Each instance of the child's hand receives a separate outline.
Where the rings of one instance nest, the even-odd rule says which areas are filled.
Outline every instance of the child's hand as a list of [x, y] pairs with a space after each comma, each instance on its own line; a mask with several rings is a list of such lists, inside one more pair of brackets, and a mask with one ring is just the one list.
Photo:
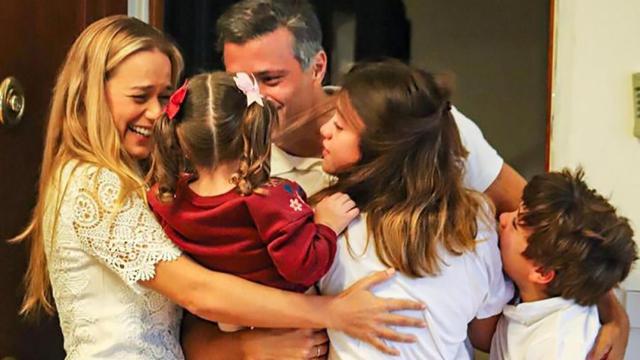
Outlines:
[[347, 194], [341, 193], [336, 193], [323, 199], [316, 205], [315, 212], [315, 222], [325, 225], [334, 230], [336, 234], [340, 234], [359, 213], [359, 209], [357, 208], [355, 203]]

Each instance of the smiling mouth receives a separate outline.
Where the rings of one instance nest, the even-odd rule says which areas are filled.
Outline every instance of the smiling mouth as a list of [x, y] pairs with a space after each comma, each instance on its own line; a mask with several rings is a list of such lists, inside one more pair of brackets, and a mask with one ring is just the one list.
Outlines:
[[142, 136], [148, 137], [151, 136], [151, 130], [147, 128], [133, 125], [129, 125], [127, 128], [131, 131]]

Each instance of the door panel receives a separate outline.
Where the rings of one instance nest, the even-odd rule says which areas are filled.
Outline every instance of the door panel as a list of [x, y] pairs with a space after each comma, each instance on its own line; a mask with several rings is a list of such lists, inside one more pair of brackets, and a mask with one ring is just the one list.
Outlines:
[[51, 92], [57, 71], [74, 39], [86, 25], [103, 16], [119, 13], [126, 14], [127, 0], [110, 1], [106, 0], [45, 0], [3, 1], [0, 11], [0, 42], [2, 49], [0, 60], [0, 80], [12, 75], [21, 82], [25, 92], [25, 112], [21, 123], [11, 128], [0, 128], [0, 240], [0, 262], [2, 269], [0, 280], [0, 351], [0, 357], [12, 356], [18, 359], [63, 359], [62, 339], [56, 318], [43, 318], [37, 323], [31, 323], [17, 317], [17, 312], [23, 293], [21, 282], [26, 268], [27, 250], [26, 244], [8, 245], [5, 240], [17, 234], [26, 225], [35, 202], [38, 176], [43, 146], [44, 126]]

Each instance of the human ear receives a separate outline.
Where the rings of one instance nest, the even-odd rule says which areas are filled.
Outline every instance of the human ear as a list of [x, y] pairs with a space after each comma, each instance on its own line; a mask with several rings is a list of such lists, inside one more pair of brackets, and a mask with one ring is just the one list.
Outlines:
[[554, 279], [556, 274], [555, 270], [551, 269], [546, 269], [540, 266], [532, 270], [529, 276], [530, 281], [535, 283], [544, 285], [550, 283]]
[[327, 66], [327, 55], [324, 50], [320, 50], [314, 57], [311, 66], [310, 64], [313, 78], [317, 82], [322, 83], [326, 72]]

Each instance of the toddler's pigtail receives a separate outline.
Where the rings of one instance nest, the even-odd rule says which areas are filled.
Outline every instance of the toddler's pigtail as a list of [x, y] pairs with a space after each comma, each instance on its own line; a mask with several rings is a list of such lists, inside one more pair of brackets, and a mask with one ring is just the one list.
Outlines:
[[270, 174], [270, 163], [271, 135], [273, 127], [277, 125], [277, 112], [273, 104], [268, 101], [264, 101], [264, 106], [254, 103], [247, 108], [241, 127], [241, 131], [243, 143], [243, 151], [238, 172], [234, 174], [233, 181], [239, 189], [242, 194], [247, 195], [253, 192], [260, 186], [268, 181]]
[[176, 129], [177, 118], [171, 119], [165, 114], [155, 122], [153, 130], [153, 135], [155, 143], [155, 147], [152, 158], [151, 180], [158, 183], [158, 193], [155, 194], [160, 201], [168, 202], [173, 199], [176, 189], [176, 184], [180, 175], [184, 168], [184, 154], [177, 138]]

